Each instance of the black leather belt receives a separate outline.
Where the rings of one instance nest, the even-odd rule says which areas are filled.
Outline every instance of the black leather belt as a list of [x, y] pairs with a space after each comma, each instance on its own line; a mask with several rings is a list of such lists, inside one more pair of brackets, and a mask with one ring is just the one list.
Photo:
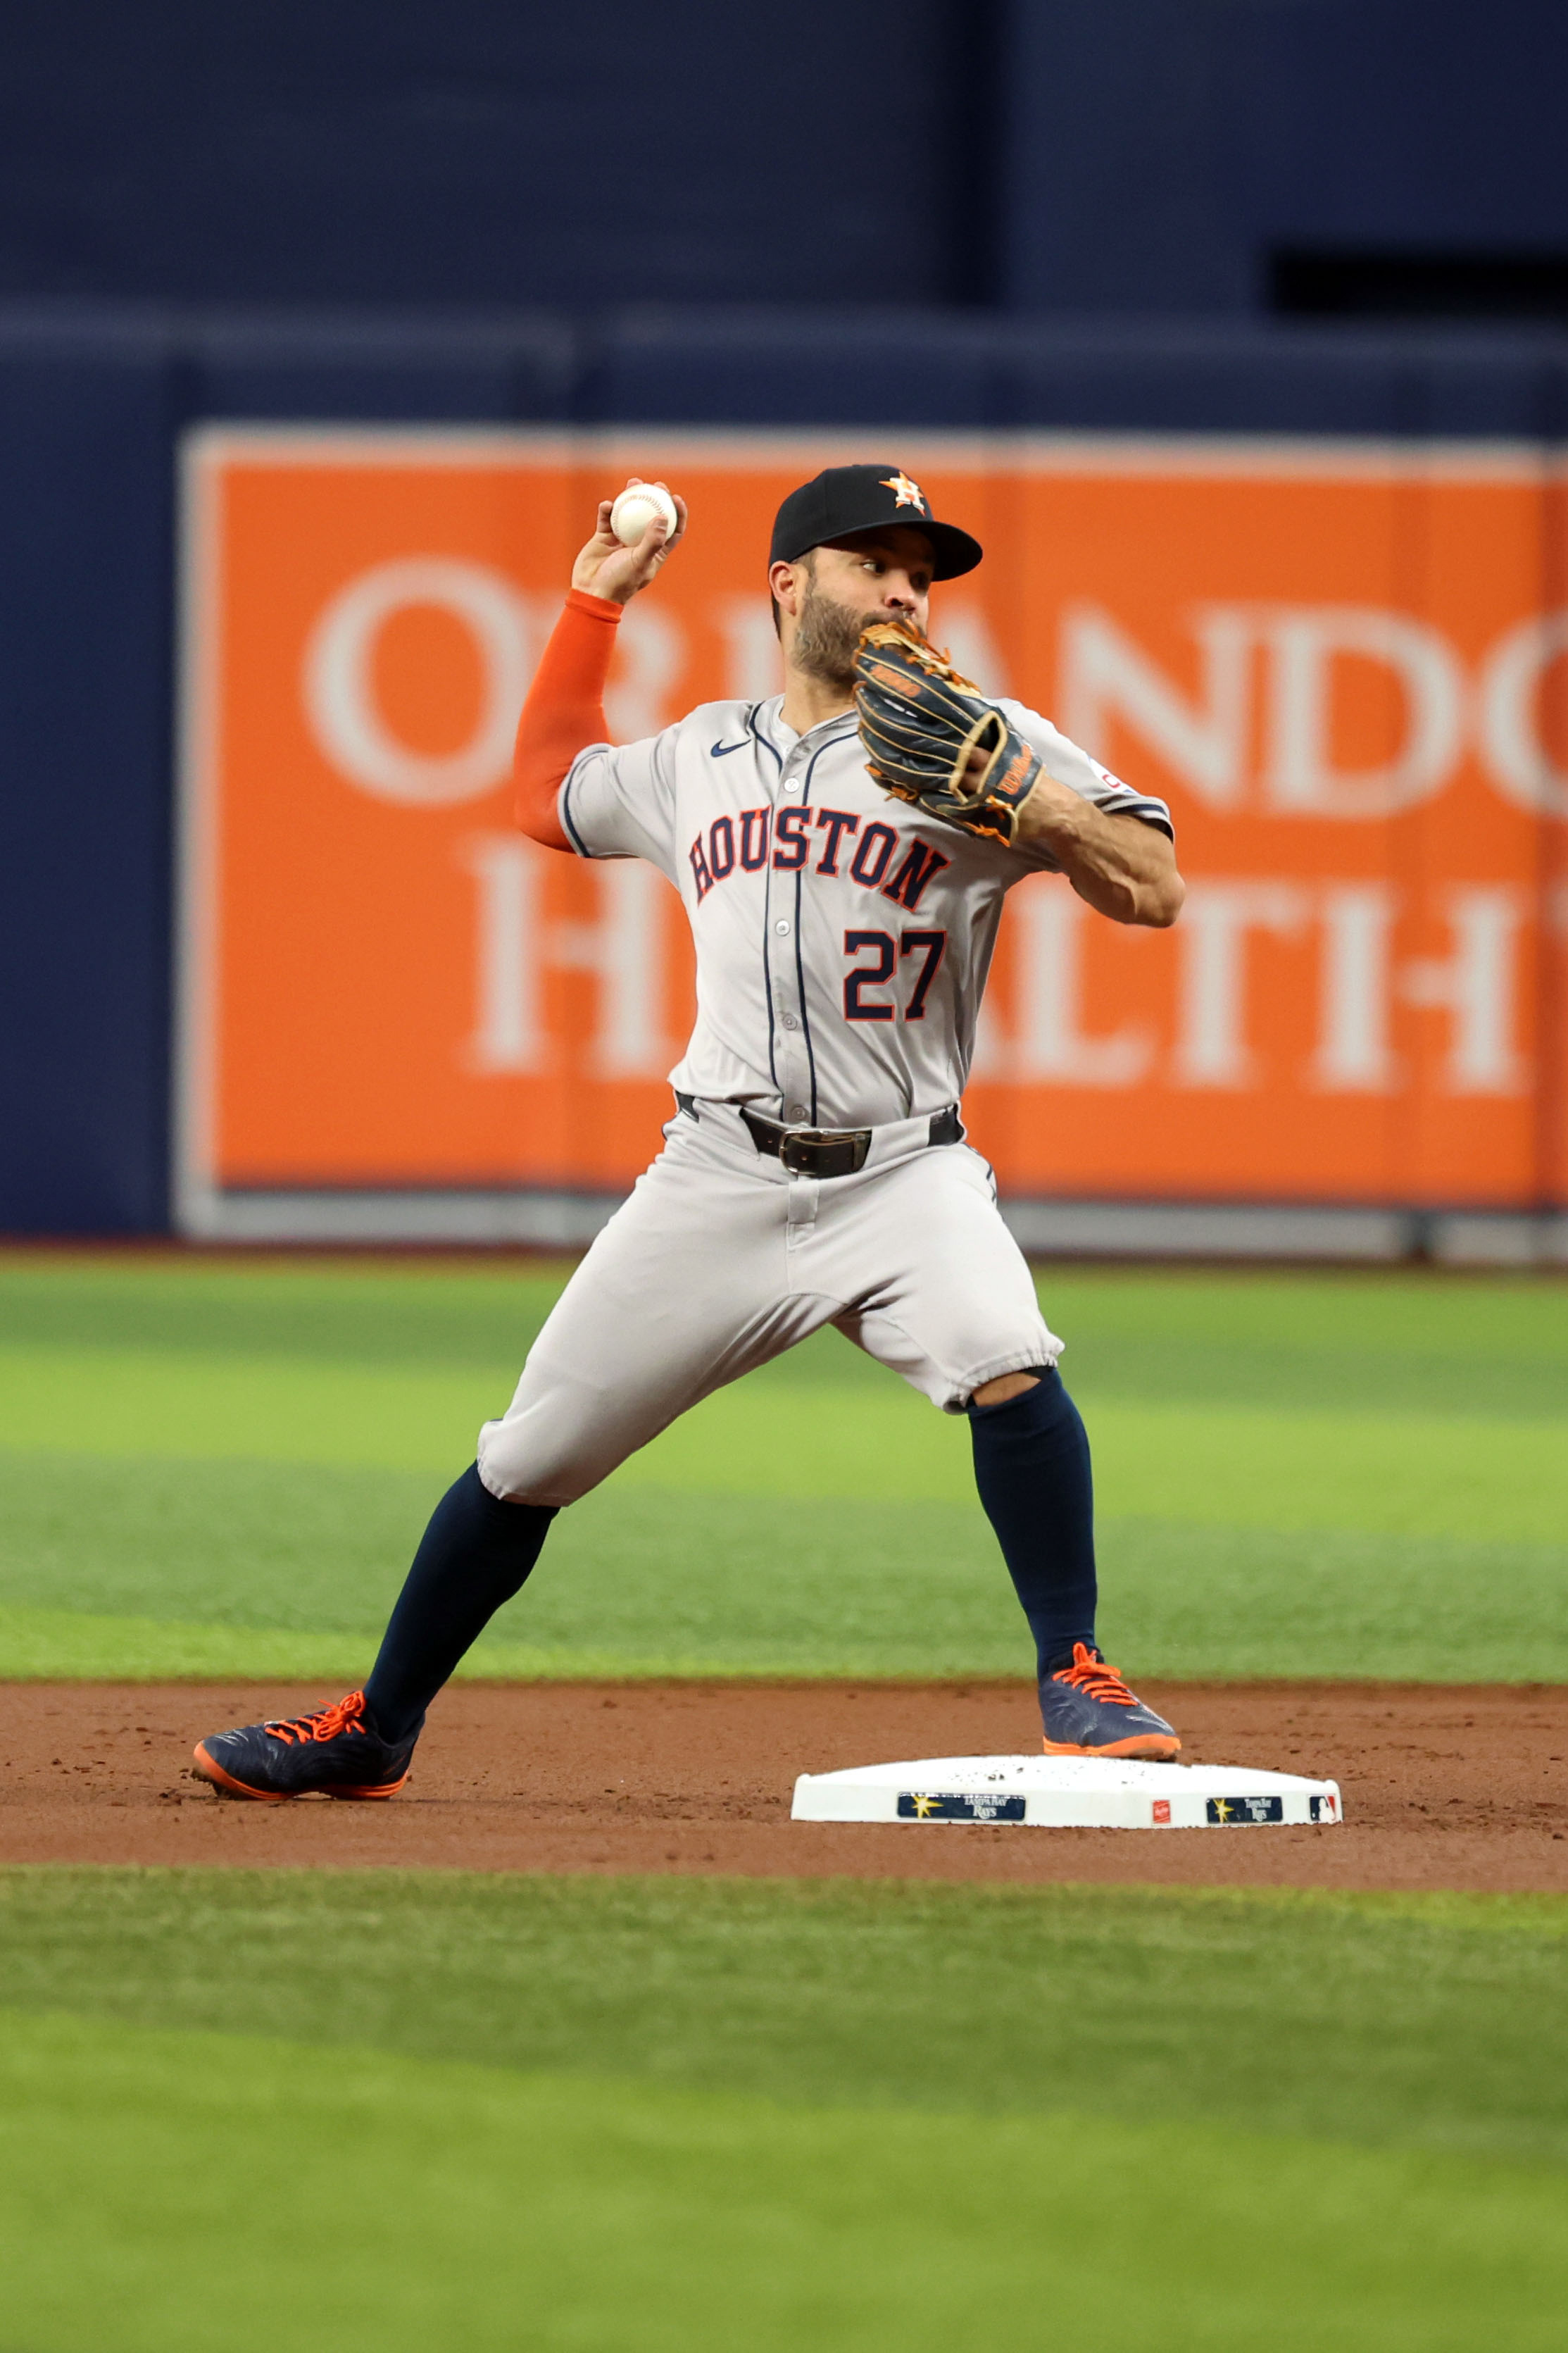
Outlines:
[[[790, 1172], [818, 1178], [833, 1178], [858, 1172], [865, 1165], [875, 1131], [826, 1131], [788, 1128], [740, 1104], [738, 1111], [760, 1154], [776, 1156]], [[927, 1142], [931, 1147], [962, 1143], [964, 1132], [957, 1105], [950, 1105], [931, 1117]], [[679, 1110], [695, 1119], [698, 1115], [694, 1098], [677, 1092]]]

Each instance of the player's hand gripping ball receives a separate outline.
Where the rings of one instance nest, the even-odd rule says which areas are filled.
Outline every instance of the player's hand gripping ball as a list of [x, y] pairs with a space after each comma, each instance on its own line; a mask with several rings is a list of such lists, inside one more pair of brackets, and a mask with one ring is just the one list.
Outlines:
[[1020, 812], [1041, 771], [1041, 759], [973, 683], [958, 672], [949, 659], [905, 621], [869, 622], [862, 631], [856, 657], [855, 702], [859, 735], [871, 774], [889, 793], [961, 829], [1011, 844], [1016, 837]]
[[622, 491], [614, 501], [611, 512], [611, 526], [617, 539], [626, 546], [637, 546], [656, 518], [663, 521], [670, 536], [679, 529], [679, 514], [670, 492], [655, 483], [639, 482]]

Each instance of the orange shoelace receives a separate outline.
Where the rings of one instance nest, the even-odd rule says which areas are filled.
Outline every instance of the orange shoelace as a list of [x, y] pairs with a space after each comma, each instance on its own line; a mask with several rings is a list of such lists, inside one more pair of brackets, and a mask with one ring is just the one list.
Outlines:
[[1072, 1666], [1054, 1673], [1050, 1680], [1061, 1682], [1098, 1701], [1130, 1706], [1139, 1704], [1115, 1667], [1108, 1664], [1080, 1641], [1074, 1644]]
[[267, 1722], [266, 1732], [288, 1744], [329, 1741], [343, 1732], [365, 1731], [363, 1720], [364, 1706], [363, 1691], [355, 1691], [342, 1700], [316, 1713], [298, 1719]]

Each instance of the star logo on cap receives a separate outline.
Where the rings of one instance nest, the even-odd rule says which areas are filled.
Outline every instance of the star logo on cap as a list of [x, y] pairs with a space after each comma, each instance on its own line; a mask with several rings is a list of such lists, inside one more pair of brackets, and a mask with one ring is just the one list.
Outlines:
[[901, 470], [892, 477], [882, 480], [878, 485], [891, 490], [895, 494], [896, 508], [910, 506], [923, 513], [927, 512], [927, 503], [919, 485]]

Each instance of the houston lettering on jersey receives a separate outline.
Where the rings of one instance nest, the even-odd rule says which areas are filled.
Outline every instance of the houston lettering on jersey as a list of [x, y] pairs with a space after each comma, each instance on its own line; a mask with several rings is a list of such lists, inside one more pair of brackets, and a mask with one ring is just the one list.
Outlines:
[[892, 828], [879, 819], [862, 827], [859, 814], [837, 808], [792, 807], [775, 812], [766, 806], [717, 818], [692, 839], [688, 853], [700, 903], [710, 890], [737, 871], [756, 871], [769, 865], [778, 872], [807, 871], [835, 879], [844, 871], [840, 855], [847, 859], [847, 877], [914, 913], [932, 877], [952, 862], [947, 854], [917, 838], [910, 843], [890, 878], [885, 879], [899, 839]]
[[[703, 1100], [748, 1102], [791, 1124], [855, 1128], [892, 1123], [960, 1099], [973, 1054], [979, 1006], [1007, 889], [1047, 860], [999, 840], [957, 830], [886, 794], [869, 774], [852, 712], [839, 713], [800, 733], [784, 723], [781, 700], [706, 703], [647, 739], [584, 748], [560, 789], [561, 827], [584, 857], [643, 857], [679, 887], [696, 948], [696, 1018], [686, 1050], [671, 1076], [676, 1090]], [[1131, 809], [1168, 828], [1165, 807], [1113, 782], [1041, 715], [1008, 700], [996, 706], [1010, 730], [1046, 761], [1054, 777], [1093, 805]]]

